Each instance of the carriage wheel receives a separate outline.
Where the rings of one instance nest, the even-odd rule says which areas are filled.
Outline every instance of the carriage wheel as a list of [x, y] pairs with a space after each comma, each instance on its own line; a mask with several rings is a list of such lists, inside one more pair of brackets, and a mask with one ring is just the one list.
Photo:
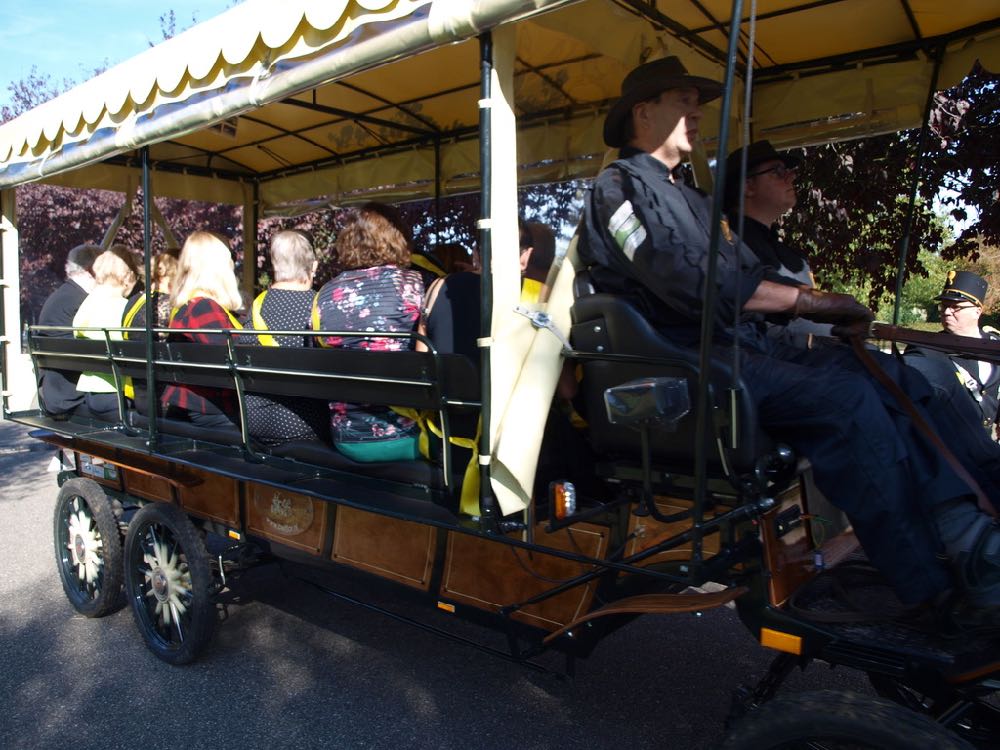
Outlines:
[[66, 596], [76, 611], [87, 617], [100, 617], [119, 609], [123, 603], [121, 594], [123, 573], [121, 534], [109, 500], [100, 486], [91, 479], [75, 478], [64, 483], [57, 498], [54, 517], [54, 539], [57, 564]]
[[943, 684], [937, 692], [929, 693], [886, 675], [869, 672], [869, 679], [876, 692], [881, 696], [907, 708], [935, 719], [956, 706], [961, 700], [970, 700], [973, 704], [949, 726], [953, 732], [978, 747], [996, 747], [996, 738], [1000, 736], [1000, 691], [984, 692], [975, 696], [960, 693], [949, 686]]
[[720, 750], [911, 750], [915, 748], [934, 748], [938, 750], [972, 750], [972, 746], [929, 718], [887, 700], [838, 691], [817, 691], [781, 697], [769, 702], [740, 721], [721, 746]]
[[153, 502], [141, 509], [130, 522], [125, 544], [125, 585], [136, 623], [147, 645], [157, 657], [171, 664], [185, 664], [195, 659], [211, 638], [217, 619], [213, 595], [215, 587], [208, 554], [203, 539], [187, 516], [175, 506]]

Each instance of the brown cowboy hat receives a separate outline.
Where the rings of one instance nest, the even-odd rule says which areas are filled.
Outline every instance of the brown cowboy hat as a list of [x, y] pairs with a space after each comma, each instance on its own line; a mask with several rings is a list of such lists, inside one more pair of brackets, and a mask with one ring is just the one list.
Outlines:
[[625, 124], [635, 104], [655, 97], [662, 92], [673, 88], [692, 87], [698, 90], [701, 104], [710, 101], [721, 95], [722, 85], [718, 82], [707, 78], [689, 75], [682, 62], [675, 55], [643, 63], [628, 73], [622, 82], [620, 98], [615, 102], [606, 116], [603, 133], [605, 142], [608, 146], [617, 148], [625, 145], [624, 137]]

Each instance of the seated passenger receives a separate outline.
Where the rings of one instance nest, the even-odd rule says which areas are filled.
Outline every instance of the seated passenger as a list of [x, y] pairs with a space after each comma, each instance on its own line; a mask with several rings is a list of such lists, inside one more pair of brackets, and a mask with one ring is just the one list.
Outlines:
[[[936, 351], [918, 346], [908, 346], [904, 353], [907, 364], [921, 371], [937, 390], [945, 391], [954, 384], [957, 377], [969, 399], [981, 416], [983, 427], [992, 438], [997, 440], [997, 427], [1000, 422], [1000, 366], [970, 357]], [[985, 278], [969, 271], [949, 271], [942, 292], [934, 298], [939, 304], [943, 333], [1000, 342], [1000, 332], [989, 326], [979, 326], [988, 289], [988, 283]]]
[[[310, 330], [315, 292], [311, 289], [317, 264], [315, 253], [307, 237], [300, 231], [287, 230], [276, 233], [271, 239], [270, 252], [274, 281], [268, 290], [261, 293], [252, 304], [251, 327], [256, 331], [279, 330]], [[325, 401], [289, 396], [269, 396], [250, 393], [245, 395], [249, 434], [267, 444], [277, 444], [292, 440], [329, 440], [329, 407]], [[315, 337], [280, 335], [243, 335], [241, 343], [251, 345], [298, 347], [312, 346]]]
[[[94, 261], [103, 252], [99, 246], [85, 244], [75, 247], [68, 252], [65, 264], [66, 281], [46, 299], [38, 318], [38, 326], [66, 327], [61, 331], [40, 331], [35, 335], [62, 338], [72, 338], [74, 333], [70, 330], [75, 315], [86, 297], [96, 284], [92, 272]], [[65, 415], [74, 412], [86, 398], [76, 389], [78, 372], [48, 369], [40, 369], [38, 374], [41, 404], [46, 413], [53, 415]]]
[[[962, 466], [952, 467], [847, 347], [833, 346], [810, 350], [781, 344], [763, 336], [757, 323], [759, 313], [785, 313], [824, 322], [870, 321], [873, 314], [850, 296], [772, 282], [754, 255], [735, 237], [719, 243], [717, 273], [718, 305], [705, 310], [703, 292], [709, 260], [711, 206], [707, 197], [675, 177], [674, 169], [693, 149], [704, 104], [722, 91], [718, 82], [688, 75], [679, 59], [670, 57], [642, 64], [624, 78], [621, 95], [605, 119], [604, 138], [607, 145], [622, 149], [619, 158], [599, 174], [586, 202], [578, 247], [581, 262], [589, 267], [596, 289], [628, 298], [660, 333], [680, 347], [698, 347], [703, 314], [711, 314], [718, 346], [734, 346], [762, 427], [811, 461], [816, 484], [826, 497], [847, 514], [865, 551], [906, 605], [938, 605], [946, 625], [957, 633], [1000, 633], [1000, 528], [989, 513], [1000, 501], [1000, 449], [983, 431], [974, 408], [958, 399], [941, 400], [918, 372], [876, 352], [871, 356], [923, 411], [922, 417], [940, 433], [949, 434], [949, 447]], [[974, 483], [986, 494], [976, 496]]]
[[[92, 268], [96, 285], [80, 306], [73, 320], [73, 328], [119, 328], [127, 300], [125, 296], [136, 283], [137, 275], [130, 267], [131, 253], [124, 245], [115, 245], [97, 257]], [[113, 377], [109, 373], [85, 372], [80, 375], [76, 388], [84, 397], [84, 402], [75, 412], [80, 416], [90, 415], [104, 421], [116, 421], [120, 418], [116, 385]], [[105, 340], [105, 333], [100, 330], [76, 330], [75, 335], [79, 338]], [[122, 340], [122, 334], [118, 331], [109, 331], [108, 336], [114, 340]]]
[[[189, 236], [182, 249], [171, 299], [173, 312], [169, 325], [170, 329], [240, 329], [241, 325], [231, 312], [241, 309], [242, 300], [229, 247], [222, 237], [208, 231], [196, 231]], [[218, 429], [234, 427], [238, 419], [236, 395], [232, 389], [170, 384], [165, 387], [161, 402], [169, 418], [186, 420], [199, 427]], [[202, 333], [195, 331], [169, 333], [168, 341], [226, 344], [227, 333]]]
[[544, 223], [520, 221], [519, 226], [519, 239], [522, 282], [521, 302], [536, 303], [546, 301], [549, 292], [545, 286], [549, 270], [555, 258], [555, 236], [551, 229]]
[[[165, 328], [169, 326], [171, 309], [170, 298], [173, 280], [177, 270], [180, 248], [170, 248], [154, 257], [151, 262], [151, 303], [155, 311], [151, 328]], [[144, 329], [146, 324], [145, 292], [141, 289], [129, 298], [121, 323], [122, 327]], [[148, 398], [145, 386], [145, 380], [131, 380], [131, 388], [126, 387], [126, 395], [133, 399], [136, 410], [143, 415], [148, 413]], [[134, 341], [145, 341], [144, 330], [124, 332], [124, 339]], [[163, 392], [163, 385], [158, 385], [157, 390], [157, 403]], [[156, 340], [166, 340], [166, 333], [155, 334]]]
[[[746, 149], [746, 176], [741, 186], [739, 179], [744, 149], [736, 149], [726, 160], [725, 209], [734, 232], [740, 227], [740, 200], [742, 187], [743, 209], [741, 238], [771, 275], [765, 277], [770, 280], [814, 287], [815, 283], [811, 268], [803, 252], [782, 242], [778, 233], [778, 220], [794, 208], [797, 202], [795, 183], [801, 159], [786, 152], [778, 153], [768, 140], [753, 142]], [[830, 343], [822, 338], [831, 336], [832, 325], [784, 315], [768, 316], [767, 336], [798, 346], [809, 348]]]
[[[322, 287], [317, 296], [318, 330], [374, 333], [413, 331], [418, 320], [424, 284], [418, 271], [407, 267], [410, 262], [410, 249], [404, 234], [379, 210], [369, 205], [352, 211], [336, 242], [339, 263], [346, 270]], [[334, 445], [347, 456], [359, 461], [383, 461], [415, 459], [419, 457], [418, 441], [419, 429], [414, 421], [395, 413], [389, 406], [333, 402], [331, 424]], [[386, 351], [398, 351], [412, 348], [412, 339], [369, 336], [327, 336], [320, 341], [323, 346]]]

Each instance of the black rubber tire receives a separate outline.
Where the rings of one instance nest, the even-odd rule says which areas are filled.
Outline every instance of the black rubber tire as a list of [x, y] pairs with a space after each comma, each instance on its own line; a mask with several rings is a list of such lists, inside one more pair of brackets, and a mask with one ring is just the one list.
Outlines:
[[56, 560], [65, 594], [76, 611], [87, 617], [101, 617], [122, 608], [124, 601], [122, 594], [123, 573], [121, 533], [110, 502], [100, 485], [88, 478], [73, 478], [64, 483], [59, 492], [54, 513], [54, 540]]
[[150, 650], [161, 660], [174, 665], [186, 664], [194, 660], [211, 640], [217, 621], [216, 605], [213, 599], [216, 587], [204, 540], [189, 518], [178, 507], [164, 503], [151, 503], [139, 510], [131, 520], [125, 542], [125, 586], [136, 624]]
[[987, 694], [962, 694], [952, 686], [942, 683], [934, 693], [928, 693], [891, 677], [877, 673], [868, 673], [869, 681], [879, 696], [936, 720], [938, 716], [952, 708], [961, 700], [973, 700], [975, 705], [963, 714], [955, 726], [950, 727], [953, 732], [978, 748], [997, 750], [1000, 745], [1000, 691]]
[[863, 748], [874, 750], [972, 750], [972, 746], [928, 718], [887, 700], [840, 691], [817, 691], [777, 698], [741, 719], [720, 746], [720, 750], [789, 750], [803, 748]]

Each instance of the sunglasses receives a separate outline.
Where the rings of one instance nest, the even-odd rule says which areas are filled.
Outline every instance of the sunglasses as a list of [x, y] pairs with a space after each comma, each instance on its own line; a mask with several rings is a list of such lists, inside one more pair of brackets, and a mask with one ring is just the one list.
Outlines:
[[747, 178], [763, 175], [770, 173], [774, 173], [778, 179], [785, 179], [790, 174], [795, 174], [797, 171], [797, 167], [792, 167], [781, 164], [771, 168], [756, 172], [747, 175]]
[[956, 312], [968, 309], [978, 308], [980, 306], [973, 304], [960, 304], [945, 302], [941, 302], [939, 305], [940, 309], [945, 310], [950, 310]]

